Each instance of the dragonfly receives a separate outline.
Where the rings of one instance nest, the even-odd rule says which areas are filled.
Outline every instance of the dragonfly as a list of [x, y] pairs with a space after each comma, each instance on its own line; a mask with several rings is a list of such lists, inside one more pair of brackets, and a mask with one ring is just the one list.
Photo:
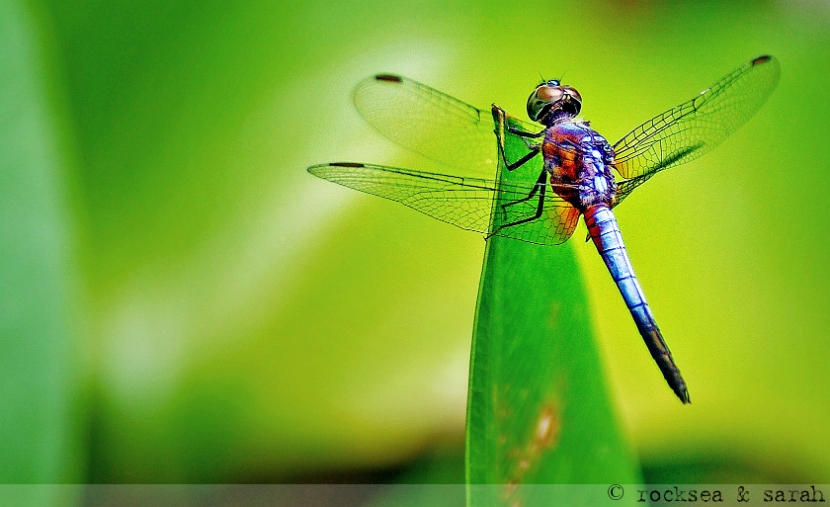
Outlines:
[[684, 405], [691, 402], [685, 382], [662, 335], [635, 274], [613, 211], [637, 188], [661, 171], [692, 161], [714, 148], [749, 120], [771, 96], [780, 76], [780, 66], [776, 58], [765, 54], [752, 59], [690, 99], [643, 122], [612, 145], [579, 116], [583, 100], [577, 89], [558, 80], [542, 80], [531, 93], [526, 104], [530, 122], [513, 117], [494, 104], [489, 110], [480, 109], [416, 81], [394, 74], [377, 74], [360, 82], [353, 93], [356, 107], [369, 124], [391, 140], [454, 170], [445, 173], [429, 172], [357, 162], [337, 162], [310, 166], [309, 173], [343, 186], [399, 202], [422, 213], [467, 230], [545, 245], [558, 245], [570, 238], [583, 216], [589, 235], [604, 261], [650, 353], [671, 389]]

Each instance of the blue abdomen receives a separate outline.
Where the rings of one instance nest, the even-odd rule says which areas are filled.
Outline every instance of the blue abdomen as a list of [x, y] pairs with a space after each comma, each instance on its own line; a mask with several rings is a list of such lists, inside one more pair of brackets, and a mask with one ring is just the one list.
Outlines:
[[685, 383], [661, 334], [635, 274], [628, 255], [614, 214], [606, 203], [589, 206], [585, 211], [585, 222], [595, 245], [619, 289], [641, 335], [667, 382], [683, 403], [689, 403], [690, 399]]

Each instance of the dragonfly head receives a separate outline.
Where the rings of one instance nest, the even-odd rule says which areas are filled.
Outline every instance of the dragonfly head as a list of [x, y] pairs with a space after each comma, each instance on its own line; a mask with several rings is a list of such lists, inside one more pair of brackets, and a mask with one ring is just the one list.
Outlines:
[[530, 96], [527, 103], [527, 111], [530, 118], [534, 121], [550, 126], [558, 118], [576, 116], [581, 109], [582, 98], [577, 90], [569, 86], [563, 85], [557, 80], [550, 80], [540, 83]]

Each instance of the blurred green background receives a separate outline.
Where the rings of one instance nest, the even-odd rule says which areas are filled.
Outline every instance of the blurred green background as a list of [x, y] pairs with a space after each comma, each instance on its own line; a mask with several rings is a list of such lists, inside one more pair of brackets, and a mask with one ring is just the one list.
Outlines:
[[593, 323], [622, 425], [643, 464], [646, 479], [658, 482], [830, 482], [830, 266], [827, 182], [830, 121], [830, 4], [816, 0], [764, 2], [480, 2], [476, 1], [354, 2], [34, 1], [0, 0], [0, 481], [5, 482], [384, 482], [432, 461], [448, 464], [429, 481], [461, 481], [469, 347], [484, 241], [402, 207], [318, 180], [304, 171], [312, 163], [348, 160], [437, 169], [373, 133], [351, 106], [351, 89], [361, 78], [380, 71], [402, 73], [480, 107], [495, 102], [518, 116], [540, 73], [576, 85], [585, 99], [583, 115], [612, 142], [649, 117], [690, 98], [755, 55], [773, 53], [783, 66], [779, 88], [759, 114], [710, 155], [653, 179], [619, 208], [618, 218], [641, 283], [690, 388], [694, 404], [682, 407], [660, 377], [593, 245], [582, 241], [584, 225], [565, 247], [576, 251], [591, 297]]

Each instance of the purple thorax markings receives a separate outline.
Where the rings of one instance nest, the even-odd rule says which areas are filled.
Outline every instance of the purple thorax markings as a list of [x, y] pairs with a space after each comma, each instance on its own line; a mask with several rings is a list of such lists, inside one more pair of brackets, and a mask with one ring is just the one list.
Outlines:
[[543, 151], [546, 168], [551, 175], [551, 184], [556, 193], [583, 212], [591, 205], [603, 203], [611, 207], [616, 191], [616, 182], [611, 171], [614, 155], [613, 150], [605, 138], [591, 128], [587, 123], [570, 119], [564, 119], [548, 128], [543, 143]]

